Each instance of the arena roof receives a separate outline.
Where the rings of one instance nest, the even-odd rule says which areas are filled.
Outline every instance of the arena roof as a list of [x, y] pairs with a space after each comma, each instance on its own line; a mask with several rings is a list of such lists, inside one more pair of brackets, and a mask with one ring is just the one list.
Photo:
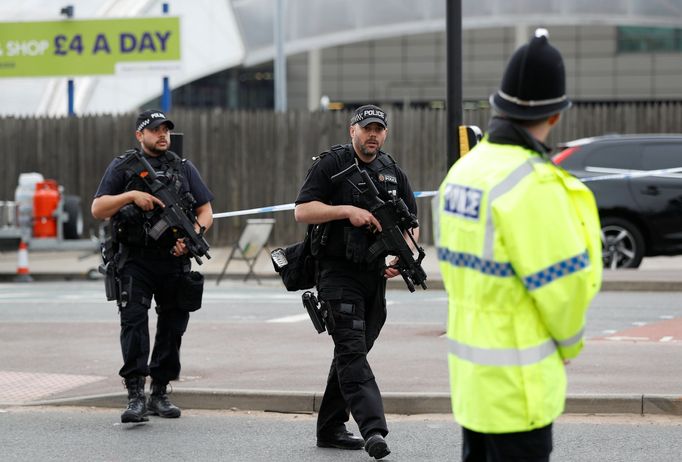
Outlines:
[[[276, 0], [169, 0], [170, 15], [181, 17], [182, 67], [169, 75], [172, 87], [177, 87], [218, 71], [239, 65], [252, 65], [273, 60], [273, 18]], [[285, 52], [290, 54], [368, 40], [445, 30], [445, 0], [375, 0], [367, 3], [354, 0], [285, 0], [287, 7], [285, 22], [286, 37]], [[525, 25], [582, 25], [586, 24], [680, 26], [682, 17], [682, 0], [462, 0], [464, 29]], [[75, 113], [105, 113], [130, 111], [161, 93], [161, 75], [137, 75], [75, 78]], [[0, 19], [11, 22], [64, 19], [59, 10], [68, 4], [74, 5], [75, 17], [80, 19], [155, 16], [160, 16], [163, 2], [155, 0], [24, 0], [20, 3], [6, 2], [0, 9]], [[4, 78], [0, 87], [0, 115], [65, 115], [67, 108], [66, 78]]]

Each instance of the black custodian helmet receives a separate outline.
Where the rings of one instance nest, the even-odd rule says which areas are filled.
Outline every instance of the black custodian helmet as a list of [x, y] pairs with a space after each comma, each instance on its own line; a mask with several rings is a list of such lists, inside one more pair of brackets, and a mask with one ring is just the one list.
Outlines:
[[499, 112], [513, 118], [524, 120], [537, 120], [545, 118], [571, 107], [571, 101], [566, 97], [565, 72], [563, 60], [559, 51], [548, 42], [548, 34], [546, 29], [537, 29], [530, 41], [515, 51], [510, 60], [504, 73], [500, 89], [490, 96], [490, 103]]

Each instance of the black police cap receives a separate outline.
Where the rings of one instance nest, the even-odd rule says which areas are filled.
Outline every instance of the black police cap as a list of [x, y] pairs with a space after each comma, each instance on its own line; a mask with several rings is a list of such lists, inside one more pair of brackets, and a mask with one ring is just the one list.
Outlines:
[[504, 73], [500, 89], [490, 97], [490, 102], [496, 110], [510, 117], [525, 120], [539, 120], [564, 110], [572, 105], [566, 95], [565, 72], [563, 60], [559, 51], [548, 42], [548, 35], [546, 29], [538, 29], [527, 45], [520, 46], [512, 56]]
[[143, 112], [138, 115], [135, 126], [136, 131], [141, 131], [145, 128], [152, 129], [164, 123], [168, 125], [169, 129], [174, 129], [174, 123], [169, 119], [166, 116], [162, 111], [154, 109], [150, 109]]
[[386, 128], [388, 123], [386, 112], [380, 107], [373, 105], [363, 105], [355, 110], [350, 121], [352, 125], [357, 124], [362, 127], [364, 127], [371, 123], [377, 123]]

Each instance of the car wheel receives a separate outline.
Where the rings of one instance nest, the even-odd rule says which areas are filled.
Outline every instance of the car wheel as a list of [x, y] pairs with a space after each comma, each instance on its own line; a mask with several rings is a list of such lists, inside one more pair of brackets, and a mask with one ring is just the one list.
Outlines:
[[637, 227], [630, 222], [620, 218], [607, 218], [602, 219], [601, 228], [602, 253], [603, 264], [605, 269], [636, 268], [639, 266], [644, 255], [644, 240], [642, 234]]

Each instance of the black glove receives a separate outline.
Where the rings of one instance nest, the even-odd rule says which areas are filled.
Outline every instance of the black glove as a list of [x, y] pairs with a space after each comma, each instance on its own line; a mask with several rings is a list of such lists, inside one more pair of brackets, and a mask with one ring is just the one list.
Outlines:
[[364, 262], [367, 256], [368, 242], [367, 236], [364, 230], [360, 228], [352, 228], [348, 230], [346, 241], [346, 259], [356, 263]]

